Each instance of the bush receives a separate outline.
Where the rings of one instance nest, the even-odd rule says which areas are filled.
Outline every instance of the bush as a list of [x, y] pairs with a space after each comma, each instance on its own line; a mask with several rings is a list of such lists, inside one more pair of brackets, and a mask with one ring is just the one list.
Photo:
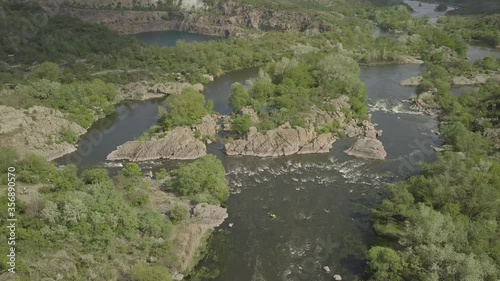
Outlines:
[[232, 83], [231, 91], [229, 99], [229, 103], [231, 107], [232, 107], [234, 112], [238, 112], [243, 108], [251, 104], [251, 101], [250, 96], [245, 86], [239, 83], [234, 83], [233, 85]]
[[150, 266], [141, 264], [133, 267], [130, 271], [130, 277], [131, 281], [172, 281], [172, 274], [168, 270], [163, 267], [159, 266]]
[[249, 129], [252, 125], [252, 121], [248, 115], [239, 115], [235, 117], [234, 116], [231, 126], [232, 126], [232, 130], [238, 135], [242, 135], [249, 131]]
[[35, 77], [52, 81], [58, 81], [61, 77], [61, 72], [58, 65], [52, 62], [44, 62], [37, 67], [33, 73]]
[[142, 172], [140, 167], [138, 164], [134, 163], [130, 162], [132, 163], [127, 163], [121, 171], [121, 174], [126, 177], [140, 177], [142, 176]]
[[162, 168], [155, 173], [155, 178], [158, 180], [162, 180], [166, 178], [167, 178], [168, 174], [166, 170], [167, 169]]
[[210, 113], [205, 106], [206, 103], [205, 98], [202, 94], [191, 88], [185, 88], [182, 92], [182, 94], [170, 96], [166, 101], [167, 113], [161, 118], [165, 129], [168, 130], [178, 126], [188, 126], [196, 124], [201, 121], [202, 117]]
[[186, 219], [189, 217], [189, 209], [185, 206], [181, 205], [177, 205], [170, 211], [169, 216], [171, 220], [174, 224], [177, 224]]
[[65, 127], [61, 129], [60, 134], [60, 139], [62, 142], [66, 142], [72, 144], [76, 143], [78, 141], [79, 137], [75, 132], [68, 127]]
[[97, 168], [95, 169], [87, 170], [83, 171], [82, 175], [82, 179], [85, 184], [95, 184], [107, 182], [110, 180], [107, 170], [102, 168]]
[[172, 178], [168, 183], [168, 184], [172, 190], [184, 196], [196, 196], [200, 194], [207, 194], [206, 201], [208, 203], [217, 204], [227, 201], [229, 194], [229, 188], [228, 183], [225, 177], [225, 170], [220, 160], [215, 155], [208, 155], [187, 165], [185, 165], [171, 172]]

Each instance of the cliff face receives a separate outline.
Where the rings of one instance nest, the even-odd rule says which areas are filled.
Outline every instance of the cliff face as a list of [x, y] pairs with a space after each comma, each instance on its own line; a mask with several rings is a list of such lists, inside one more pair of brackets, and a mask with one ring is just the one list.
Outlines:
[[[111, 29], [124, 34], [131, 34], [143, 32], [171, 30], [181, 31], [211, 35], [228, 36], [239, 36], [246, 29], [269, 31], [288, 31], [293, 30], [319, 32], [330, 30], [331, 25], [316, 14], [310, 14], [287, 11], [280, 11], [232, 2], [225, 2], [210, 8], [187, 9], [175, 11], [143, 11], [87, 8], [83, 9], [77, 8], [64, 8], [44, 7], [49, 14], [68, 14], [89, 22], [105, 24]], [[194, 3], [193, 8], [198, 4]]]

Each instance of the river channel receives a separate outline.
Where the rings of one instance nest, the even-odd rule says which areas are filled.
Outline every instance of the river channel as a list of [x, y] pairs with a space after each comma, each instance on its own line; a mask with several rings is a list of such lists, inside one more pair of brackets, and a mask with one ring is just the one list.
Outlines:
[[[331, 280], [332, 274], [341, 274], [345, 281], [360, 278], [365, 267], [363, 256], [374, 236], [370, 220], [370, 210], [385, 196], [384, 185], [407, 177], [418, 172], [417, 161], [434, 161], [436, 154], [431, 146], [440, 146], [436, 119], [411, 110], [405, 100], [415, 94], [415, 88], [399, 86], [400, 81], [419, 74], [423, 67], [418, 65], [387, 65], [362, 68], [361, 77], [368, 89], [369, 105], [372, 120], [383, 132], [381, 139], [388, 154], [387, 160], [364, 160], [351, 157], [343, 153], [355, 140], [347, 138], [337, 141], [329, 154], [305, 155], [265, 159], [250, 157], [228, 157], [222, 153], [222, 144], [218, 143], [209, 146], [209, 152], [218, 156], [225, 165], [232, 195], [227, 204], [229, 217], [223, 225], [216, 230], [208, 245], [210, 256], [199, 265], [220, 269], [220, 275], [214, 280], [225, 281]], [[76, 163], [81, 169], [100, 166], [111, 167], [120, 164], [105, 162], [106, 156], [119, 145], [136, 138], [157, 121], [159, 101], [126, 102], [117, 106], [117, 113], [95, 123], [89, 132], [82, 137], [77, 151], [56, 161], [62, 164]], [[208, 99], [214, 100], [215, 111], [222, 114], [229, 114], [228, 97], [232, 82], [244, 82], [257, 76], [258, 69], [247, 69], [229, 73], [206, 85], [204, 93]], [[192, 34], [172, 33], [165, 37], [163, 33], [135, 35], [148, 42], [171, 47], [179, 39], [186, 40]], [[169, 169], [178, 165], [179, 161], [157, 161], [143, 164], [146, 168], [157, 169], [163, 167]], [[425, 3], [423, 7], [414, 7], [417, 16], [428, 15], [432, 18], [439, 17]], [[488, 56], [493, 50], [472, 49], [475, 57]], [[323, 269], [326, 265], [333, 271], [327, 274]], [[268, 214], [275, 214], [277, 218], [273, 219]], [[234, 224], [232, 228], [227, 227], [230, 222]]]

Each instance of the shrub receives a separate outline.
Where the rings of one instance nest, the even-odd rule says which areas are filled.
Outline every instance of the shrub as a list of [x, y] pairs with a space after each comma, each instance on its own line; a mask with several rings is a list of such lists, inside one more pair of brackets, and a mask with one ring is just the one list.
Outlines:
[[171, 281], [172, 277], [171, 273], [163, 267], [159, 266], [150, 266], [142, 264], [133, 267], [130, 271], [130, 277], [131, 281]]
[[166, 170], [167, 169], [162, 168], [155, 173], [155, 177], [157, 180], [161, 180], [167, 178], [168, 174]]
[[252, 126], [252, 122], [249, 116], [247, 115], [239, 115], [233, 118], [232, 126], [232, 130], [238, 135], [242, 135], [247, 132], [248, 132], [250, 127]]
[[188, 218], [189, 216], [189, 209], [185, 206], [181, 205], [177, 205], [170, 211], [169, 216], [171, 220], [174, 224], [176, 224]]
[[185, 165], [171, 172], [172, 178], [168, 183], [168, 184], [172, 190], [179, 193], [184, 196], [196, 196], [200, 194], [207, 194], [206, 202], [215, 204], [225, 202], [229, 196], [229, 190], [228, 183], [225, 177], [225, 170], [220, 160], [215, 155], [207, 155], [207, 156]]
[[132, 163], [127, 163], [121, 171], [121, 174], [126, 177], [140, 177], [142, 176], [142, 172], [140, 167], [138, 164], [134, 163], [130, 162]]
[[85, 170], [82, 174], [82, 179], [85, 184], [93, 184], [102, 183], [106, 182], [110, 180], [107, 170], [102, 168], [95, 168], [97, 169]]
[[60, 139], [62, 142], [66, 142], [72, 144], [76, 143], [78, 141], [79, 137], [75, 132], [68, 127], [65, 127], [61, 129], [60, 134]]

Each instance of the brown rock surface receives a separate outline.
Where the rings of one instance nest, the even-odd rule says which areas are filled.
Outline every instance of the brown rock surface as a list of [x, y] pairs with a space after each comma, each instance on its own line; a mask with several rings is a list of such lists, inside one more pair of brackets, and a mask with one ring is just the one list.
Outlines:
[[49, 160], [54, 159], [76, 150], [75, 145], [64, 142], [60, 142], [60, 133], [63, 128], [68, 128], [79, 136], [87, 131], [79, 125], [66, 119], [64, 114], [57, 110], [39, 106], [34, 106], [26, 110], [3, 106], [0, 106], [0, 140], [1, 145], [11, 146], [21, 152], [32, 152], [43, 156]]
[[191, 129], [187, 127], [178, 127], [170, 131], [162, 138], [158, 140], [144, 141], [131, 141], [117, 147], [118, 148], [107, 156], [107, 160], [114, 161], [118, 160], [143, 161], [161, 159], [178, 159], [182, 160], [195, 159], [202, 157], [206, 155], [206, 146], [201, 140], [196, 139]]
[[372, 159], [386, 159], [387, 154], [381, 141], [371, 138], [365, 138], [361, 139], [358, 139], [352, 147], [345, 151], [348, 155], [354, 156], [359, 158]]
[[331, 134], [318, 135], [313, 127], [306, 129], [299, 127], [291, 128], [288, 123], [264, 133], [257, 132], [256, 128], [252, 127], [244, 139], [240, 139], [229, 142], [225, 146], [226, 154], [231, 155], [242, 155], [262, 157], [273, 157], [290, 155], [295, 154], [318, 153], [326, 153], [330, 151], [335, 140]]

